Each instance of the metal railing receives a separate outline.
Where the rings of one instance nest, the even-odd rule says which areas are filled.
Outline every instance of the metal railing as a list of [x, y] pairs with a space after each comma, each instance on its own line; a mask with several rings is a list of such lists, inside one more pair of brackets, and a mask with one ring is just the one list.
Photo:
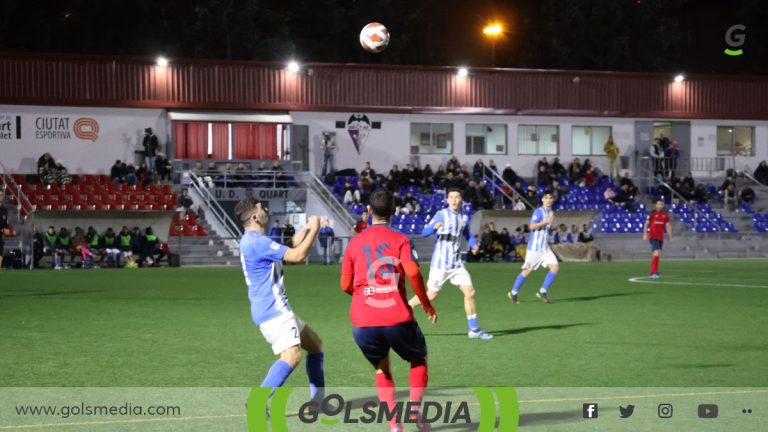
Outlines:
[[284, 188], [293, 186], [295, 175], [299, 172], [287, 171], [264, 170], [220, 171], [211, 171], [201, 170], [196, 173], [190, 169], [189, 174], [195, 174], [195, 181], [200, 187], [207, 188], [221, 187], [224, 188], [235, 188], [239, 187], [248, 188]]
[[[485, 172], [490, 172], [492, 176], [483, 175], [483, 180], [485, 180], [486, 184], [490, 183], [494, 190], [497, 190], [512, 203], [515, 202], [514, 198], [516, 198], [524, 203], [527, 208], [536, 208], [503, 179], [503, 177], [493, 170], [489, 169]], [[511, 195], [505, 191], [505, 187], [511, 191]], [[496, 184], [495, 179], [500, 180], [500, 184]]]
[[202, 201], [205, 206], [205, 212], [206, 220], [210, 223], [212, 227], [218, 231], [220, 230], [224, 237], [233, 238], [235, 243], [239, 244], [239, 238], [242, 237], [242, 232], [238, 224], [234, 222], [227, 212], [221, 206], [208, 189], [204, 187], [200, 187], [199, 178], [193, 172], [189, 173], [191, 181], [189, 186]]
[[319, 178], [309, 171], [298, 173], [301, 181], [305, 186], [313, 191], [323, 203], [328, 208], [334, 213], [333, 218], [351, 228], [355, 226], [356, 221], [345, 207], [334, 197], [332, 192]]
[[648, 156], [642, 156], [637, 159], [637, 168], [653, 173], [654, 177], [660, 174], [666, 179], [673, 171], [676, 175], [682, 177], [688, 172], [705, 173], [709, 177], [714, 177], [731, 169], [735, 169], [735, 156], [711, 157], [671, 158], [666, 157], [662, 158], [655, 158]]
[[669, 190], [671, 195], [675, 197], [681, 202], [687, 204], [689, 208], [693, 209], [697, 217], [700, 217], [711, 223], [713, 225], [718, 227], [721, 225], [710, 218], [693, 203], [686, 199], [671, 186], [667, 183], [661, 180], [658, 180], [658, 184]]
[[763, 187], [768, 187], [768, 185], [764, 184], [757, 180], [754, 176], [750, 174], [746, 171], [742, 171], [739, 173], [753, 182], [757, 185]]

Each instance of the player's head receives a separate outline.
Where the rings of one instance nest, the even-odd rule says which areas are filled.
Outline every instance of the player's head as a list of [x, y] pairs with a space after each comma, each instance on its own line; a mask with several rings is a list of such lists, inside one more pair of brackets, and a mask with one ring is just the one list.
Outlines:
[[552, 205], [554, 202], [554, 196], [551, 190], [545, 190], [543, 193], [541, 200], [544, 208], [548, 209], [552, 207]]
[[461, 207], [463, 202], [462, 193], [460, 189], [451, 187], [447, 190], [446, 199], [447, 204], [452, 211], [459, 211]]
[[395, 203], [394, 196], [391, 192], [384, 188], [381, 188], [374, 191], [371, 195], [369, 202], [369, 207], [373, 215], [374, 219], [385, 220], [389, 220], [395, 211]]
[[268, 227], [269, 219], [269, 211], [266, 205], [256, 198], [248, 197], [236, 204], [234, 211], [235, 215], [241, 222], [246, 229], [251, 228], [258, 228], [265, 229]]
[[663, 200], [658, 200], [655, 204], [655, 210], [658, 211], [663, 211], [665, 208], [665, 204]]

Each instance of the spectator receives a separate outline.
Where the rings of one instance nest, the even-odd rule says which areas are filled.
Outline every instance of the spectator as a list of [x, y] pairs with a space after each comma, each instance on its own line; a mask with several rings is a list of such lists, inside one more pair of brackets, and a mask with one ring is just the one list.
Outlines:
[[759, 165], [755, 170], [753, 175], [756, 180], [763, 185], [768, 185], [768, 161], [764, 160], [759, 163]]
[[730, 210], [730, 211], [734, 211], [736, 207], [737, 203], [737, 195], [734, 183], [728, 184], [723, 192], [723, 200], [724, 206]]
[[538, 171], [536, 180], [536, 184], [540, 186], [548, 186], [552, 183], [552, 178], [548, 171], [546, 166], [542, 164], [538, 164]]
[[322, 250], [323, 260], [323, 265], [328, 265], [332, 263], [333, 246], [335, 234], [327, 218], [321, 218], [321, 227], [318, 234], [319, 244]]
[[215, 186], [212, 178], [209, 174], [204, 168], [202, 161], [197, 160], [192, 170], [193, 174], [196, 176], [199, 187], [204, 188], [214, 188]]
[[417, 177], [415, 172], [413, 168], [410, 163], [406, 163], [405, 169], [401, 173], [401, 184], [405, 186], [417, 186]]
[[574, 158], [569, 167], [568, 172], [569, 178], [571, 184], [576, 184], [581, 183], [584, 176], [583, 173], [581, 164], [579, 158]]
[[406, 214], [415, 214], [420, 212], [420, 207], [419, 200], [415, 197], [411, 191], [407, 191], [405, 196], [403, 200], [404, 206], [408, 211]]
[[666, 176], [669, 178], [675, 178], [675, 172], [677, 168], [678, 160], [680, 157], [680, 152], [678, 148], [678, 141], [671, 141], [671, 142], [665, 151], [666, 166], [667, 170]]
[[159, 148], [159, 144], [158, 139], [151, 127], [147, 127], [149, 128], [145, 128], [145, 135], [143, 139], [142, 145], [144, 149], [145, 163], [149, 170], [153, 169], [155, 166], [155, 158], [157, 154]]
[[240, 187], [250, 187], [250, 181], [251, 177], [247, 173], [247, 168], [244, 162], [240, 162], [236, 167], [233, 176], [233, 183]]
[[360, 201], [360, 195], [358, 190], [353, 187], [349, 181], [345, 181], [344, 188], [342, 192], [343, 198], [343, 204], [348, 205], [356, 203]]
[[272, 187], [278, 188], [282, 188], [286, 187], [286, 182], [287, 178], [282, 166], [279, 160], [274, 160], [272, 166], [273, 183]]
[[392, 168], [389, 172], [389, 176], [391, 177], [393, 181], [397, 183], [398, 185], [403, 184], [403, 180], [401, 177], [402, 173], [399, 168], [398, 164], [394, 164]]
[[334, 153], [336, 148], [335, 139], [335, 132], [333, 135], [328, 132], [322, 132], [322, 141], [321, 146], [323, 153], [323, 161], [322, 176], [325, 177], [330, 174], [332, 175], [334, 172]]
[[693, 200], [698, 203], [703, 203], [701, 204], [707, 203], [709, 198], [708, 193], [704, 184], [700, 182], [695, 188], [693, 194]]
[[513, 207], [512, 210], [517, 211], [525, 210], [526, 209], [526, 205], [525, 204], [521, 199], [517, 198], [515, 198], [515, 202]]
[[101, 238], [96, 230], [91, 226], [89, 226], [85, 235], [85, 243], [90, 251], [91, 255], [102, 255], [101, 248]]
[[367, 210], [365, 210], [361, 215], [359, 220], [355, 226], [352, 231], [353, 236], [360, 233], [365, 230], [368, 226], [368, 219], [369, 215]]
[[53, 181], [49, 181], [48, 183], [55, 183], [61, 186], [71, 183], [71, 177], [69, 174], [67, 168], [63, 164], [62, 160], [58, 159], [56, 162], [55, 166], [51, 172], [52, 177]]
[[362, 170], [360, 174], [361, 176], [365, 176], [373, 180], [376, 176], [376, 171], [371, 168], [371, 164], [368, 160], [367, 162], [366, 160], [364, 169]]
[[463, 201], [471, 204], [476, 209], [478, 209], [480, 205], [480, 197], [478, 193], [476, 184], [474, 180], [471, 180], [468, 185], [464, 190], [462, 196], [463, 194]]
[[187, 213], [192, 212], [191, 208], [193, 204], [193, 201], [189, 195], [189, 189], [183, 189], [179, 197], [177, 202], [178, 206], [175, 211], [181, 212], [180, 218], [184, 218], [187, 214]]
[[565, 167], [560, 163], [559, 157], [555, 157], [551, 166], [551, 170], [553, 178], [560, 180], [568, 173]]
[[741, 190], [740, 195], [740, 199], [742, 203], [745, 203], [750, 205], [754, 203], [755, 197], [756, 196], [754, 191], [751, 187], [747, 186]]
[[538, 161], [537, 166], [537, 172], [540, 172], [542, 167], [543, 167], [545, 172], [550, 173], [551, 168], [549, 163], [546, 157], [543, 157], [542, 159]]
[[427, 194], [431, 194], [433, 186], [438, 183], [435, 180], [435, 175], [430, 164], [426, 164], [422, 171], [423, 182], [422, 186], [423, 192]]
[[172, 165], [164, 153], [158, 153], [155, 162], [155, 166], [156, 178], [158, 182], [171, 181]]
[[625, 172], [623, 176], [620, 181], [620, 186], [624, 186], [626, 184], [628, 187], [629, 192], [634, 195], [638, 194], [637, 193], [637, 188], [634, 184], [632, 180], [629, 176], [629, 172]]
[[483, 162], [482, 159], [478, 159], [475, 163], [473, 167], [472, 174], [472, 176], [475, 181], [478, 181], [482, 180], [485, 175], [485, 167]]
[[567, 234], [565, 242], [571, 244], [573, 244], [579, 241], [580, 234], [578, 226], [576, 224], [572, 224], [571, 228], [571, 232]]
[[8, 226], [7, 219], [8, 221], [8, 213], [6, 208], [4, 205], [4, 191], [2, 186], [5, 186], [0, 184], [0, 271], [2, 268], [2, 264], [4, 249], [4, 232]]
[[489, 224], [485, 224], [483, 227], [483, 231], [480, 237], [479, 248], [478, 254], [481, 260], [489, 260], [493, 261], [494, 259], [495, 252], [493, 248], [493, 234]]
[[686, 188], [691, 190], [691, 191], [695, 189], [695, 182], [694, 180], [691, 172], [688, 172], [686, 176], [682, 181], [682, 186], [686, 187]]
[[151, 227], [147, 227], [145, 231], [144, 241], [144, 248], [145, 264], [149, 266], [157, 266], [159, 261], [166, 256], [161, 243], [158, 238], [154, 233]]
[[490, 159], [488, 164], [486, 168], [486, 174], [490, 177], [495, 177], [494, 172], [497, 176], [499, 173], [498, 168], [494, 160]]
[[[584, 184], [588, 187], [595, 187], [596, 185], [596, 174], [593, 168], [590, 168], [584, 172]], [[586, 162], [585, 165], [586, 167]]]
[[573, 237], [569, 231], [568, 232], [568, 227], [564, 224], [560, 224], [558, 228], [559, 228], [559, 238], [561, 243], [573, 243]]
[[478, 195], [480, 202], [481, 208], [488, 210], [493, 209], [495, 205], [495, 200], [485, 181], [481, 181], [477, 190]]
[[283, 244], [291, 248], [293, 247], [293, 236], [295, 235], [296, 231], [294, 227], [291, 223], [289, 217], [285, 217], [284, 224], [282, 231], [283, 235]]
[[135, 185], [137, 182], [137, 175], [135, 166], [133, 164], [129, 163], [127, 166], [126, 171], [126, 183], [130, 185]]
[[394, 201], [395, 207], [395, 214], [397, 215], [404, 214], [408, 214], [410, 213], [408, 209], [404, 207], [404, 202], [398, 191], [394, 191], [393, 194]]
[[605, 144], [603, 150], [606, 155], [608, 159], [609, 165], [609, 176], [613, 179], [618, 179], [619, 175], [619, 163], [620, 149], [614, 141], [611, 135], [608, 140]]
[[634, 211], [634, 195], [629, 189], [628, 185], [625, 184], [624, 186], [621, 186], [613, 202], [622, 205], [629, 211]]
[[612, 187], [607, 187], [603, 194], [605, 200], [611, 203], [614, 203], [614, 200], [616, 196], [616, 194]]
[[662, 177], [665, 170], [664, 165], [665, 149], [660, 140], [661, 139], [655, 139], [652, 144], [649, 151], [653, 166], [654, 177]]
[[148, 184], [152, 183], [153, 178], [152, 173], [148, 167], [145, 162], [142, 162], [136, 172], [138, 183], [145, 187]]
[[549, 232], [548, 243], [552, 244], [553, 245], [559, 244], [561, 243], [560, 232], [558, 228], [559, 227], [552, 226], [554, 227], [551, 227]]
[[589, 243], [594, 241], [594, 238], [592, 234], [589, 230], [587, 224], [584, 224], [581, 232], [578, 237], [578, 242], [581, 243]]
[[138, 226], [135, 226], [130, 233], [132, 238], [131, 243], [131, 250], [132, 254], [138, 266], [144, 266], [146, 259], [146, 237], [142, 235], [141, 231]]
[[518, 181], [518, 176], [514, 170], [512, 169], [511, 164], [507, 163], [504, 170], [502, 174], [502, 178], [507, 184], [511, 185], [515, 185]]
[[508, 231], [507, 227], [503, 227], [499, 233], [496, 241], [498, 242], [502, 249], [501, 258], [505, 260], [510, 253], [511, 253], [512, 249], [512, 243], [509, 231]]
[[560, 182], [555, 178], [552, 182], [550, 189], [552, 193], [554, 200], [554, 204], [559, 203], [560, 197], [564, 195], [568, 194], [568, 190], [561, 187]]
[[126, 182], [126, 168], [125, 164], [120, 161], [122, 160], [116, 160], [115, 164], [111, 167], [110, 172], [110, 176], [115, 186], [119, 186], [121, 184]]
[[691, 182], [681, 181], [675, 182], [675, 188], [678, 192], [685, 200], [689, 201], [693, 199], [695, 187], [691, 187]]
[[50, 178], [51, 172], [55, 166], [55, 163], [53, 158], [50, 154], [46, 152], [38, 159], [37, 166], [37, 170], [38, 176], [41, 182], [48, 184]]
[[58, 244], [56, 232], [54, 226], [49, 226], [47, 230], [43, 236], [43, 254], [46, 255], [52, 256], [54, 260], [54, 269], [57, 267], [61, 268], [59, 263], [61, 263], [59, 254], [57, 252], [57, 244]]
[[532, 185], [530, 185], [525, 196], [526, 201], [531, 205], [536, 205], [533, 203], [537, 203], [539, 201], [537, 195], [536, 191], [536, 187]]
[[282, 231], [279, 220], [275, 218], [273, 226], [270, 229], [268, 235], [272, 241], [279, 243], [281, 243], [283, 238]]
[[39, 231], [37, 227], [33, 227], [32, 239], [33, 245], [33, 268], [39, 268], [39, 263], [42, 258], [44, 254], [44, 237]]

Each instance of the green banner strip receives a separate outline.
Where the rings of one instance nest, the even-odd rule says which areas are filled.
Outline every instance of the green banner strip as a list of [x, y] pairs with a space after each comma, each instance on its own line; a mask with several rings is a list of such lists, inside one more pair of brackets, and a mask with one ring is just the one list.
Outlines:
[[494, 398], [490, 388], [484, 387], [476, 387], [472, 389], [475, 391], [481, 408], [480, 419], [480, 423], [477, 430], [479, 432], [493, 432], [496, 419], [496, 408]]
[[264, 388], [258, 387], [256, 388], [252, 388], [248, 399], [247, 418], [248, 432], [264, 432], [268, 430], [267, 425], [266, 412], [271, 388]]
[[276, 391], [272, 398], [270, 413], [271, 418], [272, 432], [287, 432], [288, 430], [285, 413], [286, 414], [287, 401], [293, 389], [290, 387], [281, 387], [276, 389]]
[[511, 387], [500, 387], [494, 389], [499, 402], [499, 416], [500, 418], [498, 430], [500, 432], [515, 432], [518, 430], [519, 414], [519, 407], [515, 389]]

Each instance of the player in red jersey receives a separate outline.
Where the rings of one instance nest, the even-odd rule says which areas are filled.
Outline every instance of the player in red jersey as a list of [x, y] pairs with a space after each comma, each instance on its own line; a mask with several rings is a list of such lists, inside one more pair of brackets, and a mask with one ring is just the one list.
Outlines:
[[[389, 351], [394, 350], [401, 358], [410, 363], [410, 401], [420, 403], [428, 383], [427, 348], [424, 336], [415, 320], [405, 291], [405, 275], [409, 279], [413, 290], [421, 301], [422, 307], [429, 315], [429, 320], [436, 324], [437, 316], [426, 293], [423, 277], [408, 237], [390, 228], [389, 223], [395, 208], [393, 194], [384, 188], [374, 191], [369, 200], [373, 216], [372, 225], [354, 237], [347, 247], [342, 264], [341, 289], [352, 296], [350, 311], [354, 338], [366, 358], [376, 370], [376, 385], [379, 400], [393, 410], [396, 405], [395, 386], [391, 373]], [[398, 416], [391, 419], [391, 432], [402, 432], [402, 425]], [[422, 424], [419, 418], [416, 425], [420, 431], [430, 430], [430, 424]]]
[[664, 235], [665, 229], [667, 234], [669, 242], [672, 242], [672, 234], [669, 215], [665, 208], [664, 201], [660, 200], [655, 203], [655, 210], [649, 216], [644, 225], [643, 240], [650, 240], [652, 255], [650, 278], [659, 278], [659, 274], [658, 269], [661, 252], [664, 240]]

